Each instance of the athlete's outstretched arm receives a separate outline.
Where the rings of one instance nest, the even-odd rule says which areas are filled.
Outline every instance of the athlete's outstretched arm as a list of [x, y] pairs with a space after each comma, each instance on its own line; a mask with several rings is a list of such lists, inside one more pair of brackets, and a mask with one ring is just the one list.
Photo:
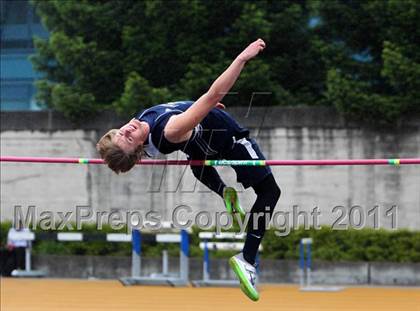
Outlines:
[[180, 142], [188, 140], [192, 132], [192, 129], [203, 120], [206, 115], [215, 107], [232, 87], [239, 76], [246, 62], [254, 57], [265, 48], [265, 42], [261, 39], [259, 39], [249, 45], [213, 83], [208, 91], [197, 100], [189, 109], [182, 113], [171, 117], [165, 127], [165, 138], [174, 143]]

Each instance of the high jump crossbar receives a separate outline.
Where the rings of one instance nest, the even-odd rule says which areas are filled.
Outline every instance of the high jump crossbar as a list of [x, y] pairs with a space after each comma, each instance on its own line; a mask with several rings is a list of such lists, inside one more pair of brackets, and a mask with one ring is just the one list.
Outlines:
[[[136, 165], [181, 165], [204, 166], [343, 166], [366, 165], [390, 165], [394, 166], [405, 165], [420, 165], [420, 158], [392, 158], [390, 159], [339, 159], [335, 160], [331, 159], [327, 160], [139, 160]], [[15, 162], [38, 163], [55, 163], [78, 164], [107, 164], [101, 159], [77, 158], [59, 157], [28, 157], [4, 156], [0, 158], [0, 162]]]

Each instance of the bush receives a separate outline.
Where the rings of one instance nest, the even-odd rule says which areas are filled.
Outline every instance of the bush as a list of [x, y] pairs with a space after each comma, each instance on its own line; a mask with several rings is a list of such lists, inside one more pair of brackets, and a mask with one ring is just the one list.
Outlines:
[[[368, 228], [360, 230], [333, 230], [328, 227], [323, 227], [319, 230], [299, 228], [290, 232], [288, 236], [278, 237], [273, 230], [268, 230], [262, 243], [263, 247], [261, 258], [298, 260], [299, 256], [299, 242], [301, 238], [308, 237], [313, 238], [313, 258], [318, 260], [335, 261], [377, 261], [400, 262], [420, 262], [420, 231], [399, 230], [391, 231], [382, 229], [378, 230]], [[131, 243], [115, 243], [103, 241], [77, 242], [58, 242], [50, 240], [39, 240], [34, 243], [34, 254], [77, 255], [131, 256]], [[142, 254], [147, 257], [160, 257], [163, 249], [167, 249], [170, 256], [179, 256], [179, 247], [175, 244], [160, 244], [147, 242], [142, 245]], [[193, 228], [190, 238], [190, 257], [200, 257], [204, 254], [199, 247], [198, 228]], [[126, 228], [116, 231], [108, 226], [104, 226], [100, 233], [96, 229], [94, 225], [84, 225], [81, 232], [93, 234], [101, 234], [115, 232], [126, 232]], [[7, 237], [7, 232], [11, 226], [11, 222], [0, 223], [1, 245], [5, 245]], [[225, 258], [233, 255], [236, 251], [212, 251], [210, 256], [218, 258]], [[38, 228], [34, 233], [42, 233]]]
[[333, 261], [378, 261], [401, 262], [420, 262], [420, 231], [411, 231], [402, 229], [394, 231], [370, 229], [357, 230], [353, 229], [340, 231], [334, 230], [328, 227], [323, 227], [319, 230], [312, 229], [308, 230], [300, 228], [291, 232], [287, 237], [277, 237], [273, 230], [268, 231], [263, 242], [264, 252], [263, 257], [281, 259], [298, 259], [299, 255], [299, 240], [303, 237], [309, 237], [313, 238], [313, 258], [321, 260]]

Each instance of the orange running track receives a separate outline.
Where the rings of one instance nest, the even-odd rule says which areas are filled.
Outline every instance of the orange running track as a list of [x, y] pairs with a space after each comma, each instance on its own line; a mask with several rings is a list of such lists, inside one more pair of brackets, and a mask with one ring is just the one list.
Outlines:
[[296, 286], [266, 285], [261, 286], [261, 297], [259, 302], [253, 302], [249, 300], [236, 288], [191, 288], [151, 287], [142, 286], [124, 287], [117, 281], [98, 281], [51, 279], [19, 279], [1, 278], [1, 311], [100, 311], [104, 310], [127, 311], [224, 311], [272, 310], [279, 311], [331, 310], [373, 311], [377, 310], [386, 311], [420, 311], [420, 288], [352, 287], [339, 292], [328, 293], [314, 292], [300, 292]]

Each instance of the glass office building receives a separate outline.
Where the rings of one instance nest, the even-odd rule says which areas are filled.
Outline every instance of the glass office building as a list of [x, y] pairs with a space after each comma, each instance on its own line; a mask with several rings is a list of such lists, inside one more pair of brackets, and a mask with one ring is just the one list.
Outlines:
[[33, 6], [26, 0], [1, 0], [1, 82], [1, 88], [0, 92], [1, 100], [1, 110], [35, 110], [39, 109], [34, 100], [35, 95], [35, 91], [34, 81], [41, 75], [34, 70], [28, 58], [34, 52], [33, 37], [38, 36], [44, 38], [48, 38], [48, 33], [41, 24], [40, 19], [35, 13]]

